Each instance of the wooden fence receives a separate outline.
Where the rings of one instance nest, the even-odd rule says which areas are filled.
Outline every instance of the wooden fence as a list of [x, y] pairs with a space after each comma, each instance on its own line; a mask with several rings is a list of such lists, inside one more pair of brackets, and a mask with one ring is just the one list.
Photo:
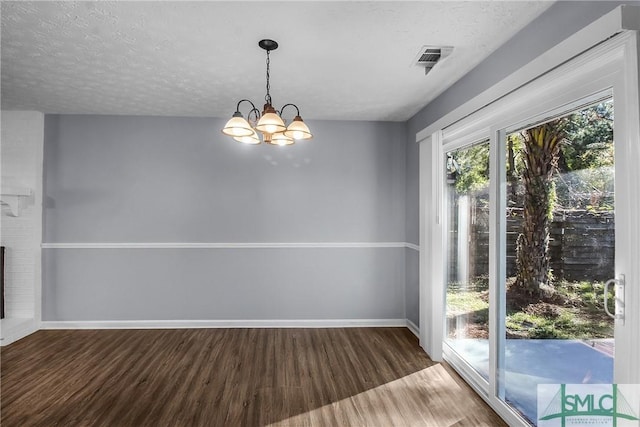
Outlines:
[[[587, 280], [603, 281], [614, 277], [615, 235], [614, 212], [601, 212], [595, 213], [582, 210], [557, 210], [550, 227], [549, 256], [553, 274], [556, 279], [565, 279], [570, 281]], [[467, 269], [469, 277], [488, 276], [489, 233], [488, 208], [475, 208], [470, 216], [468, 247], [469, 252]], [[507, 227], [507, 276], [514, 276], [516, 272], [516, 241], [521, 231], [522, 221], [522, 209], [511, 208], [508, 212]], [[454, 278], [458, 268], [456, 261], [458, 224], [450, 224], [449, 229], [450, 234], [449, 259], [455, 261], [449, 264], [450, 277]]]

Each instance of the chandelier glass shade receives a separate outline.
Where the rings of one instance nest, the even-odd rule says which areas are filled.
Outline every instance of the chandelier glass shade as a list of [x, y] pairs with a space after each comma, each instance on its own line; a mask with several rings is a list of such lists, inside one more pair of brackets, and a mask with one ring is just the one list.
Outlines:
[[[284, 146], [293, 144], [297, 140], [312, 139], [312, 134], [300, 115], [298, 107], [294, 104], [286, 104], [278, 111], [273, 107], [270, 92], [270, 52], [278, 47], [277, 41], [266, 39], [259, 42], [259, 46], [267, 52], [266, 69], [266, 89], [265, 104], [261, 113], [250, 100], [244, 99], [238, 102], [236, 111], [221, 131], [239, 142], [247, 144], [259, 144], [263, 141], [268, 144]], [[296, 115], [287, 127], [281, 115], [286, 107], [295, 107]], [[251, 107], [246, 120], [240, 111], [241, 103], [250, 103]], [[262, 137], [261, 142], [260, 133]]]
[[256, 145], [261, 143], [261, 141], [259, 137], [255, 131], [253, 131], [252, 134], [244, 136], [236, 136], [232, 138], [237, 141], [245, 144]]

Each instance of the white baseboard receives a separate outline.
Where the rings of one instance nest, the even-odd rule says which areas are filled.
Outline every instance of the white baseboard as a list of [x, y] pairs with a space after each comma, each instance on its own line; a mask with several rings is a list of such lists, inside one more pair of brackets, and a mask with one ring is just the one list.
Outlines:
[[35, 320], [31, 318], [8, 318], [0, 320], [0, 346], [6, 346], [27, 336], [37, 331], [38, 329]]
[[407, 319], [324, 319], [320, 320], [312, 319], [304, 319], [300, 320], [137, 320], [115, 321], [42, 321], [40, 329], [178, 329], [201, 328], [332, 328], [355, 327], [408, 327]]
[[419, 327], [409, 319], [406, 319], [406, 326], [415, 336], [419, 338]]

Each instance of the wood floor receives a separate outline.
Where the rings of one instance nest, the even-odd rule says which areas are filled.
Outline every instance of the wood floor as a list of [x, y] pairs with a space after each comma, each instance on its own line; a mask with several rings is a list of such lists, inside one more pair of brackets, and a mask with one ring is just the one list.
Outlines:
[[433, 363], [421, 350], [415, 337], [406, 328], [347, 328], [343, 329], [226, 329], [41, 331], [1, 349], [1, 427], [20, 426], [309, 426], [500, 426], [505, 424], [448, 366]]

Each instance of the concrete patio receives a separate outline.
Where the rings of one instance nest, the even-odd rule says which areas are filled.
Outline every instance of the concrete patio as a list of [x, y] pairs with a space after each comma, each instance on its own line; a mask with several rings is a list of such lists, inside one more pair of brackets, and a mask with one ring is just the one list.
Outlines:
[[[592, 340], [521, 339], [506, 339], [504, 359], [504, 374], [505, 400], [530, 420], [537, 421], [537, 384], [556, 384], [605, 383], [609, 384], [613, 382], [613, 357], [614, 339]], [[489, 376], [489, 343], [487, 339], [454, 339], [446, 342], [487, 380]]]

